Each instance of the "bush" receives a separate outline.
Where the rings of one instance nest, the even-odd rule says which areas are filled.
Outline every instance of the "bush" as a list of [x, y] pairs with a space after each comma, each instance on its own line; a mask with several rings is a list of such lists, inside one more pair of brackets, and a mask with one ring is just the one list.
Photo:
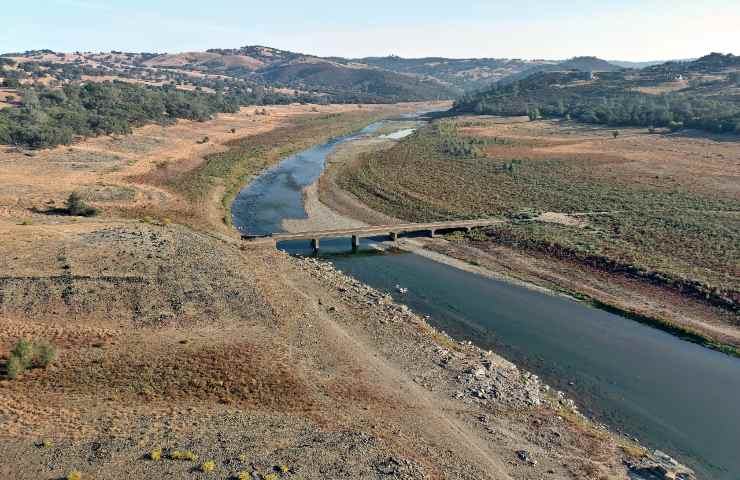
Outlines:
[[66, 480], [82, 480], [82, 473], [76, 470], [73, 470], [68, 473], [66, 477]]
[[25, 371], [27, 367], [23, 365], [22, 361], [16, 357], [11, 356], [6, 363], [6, 373], [8, 378], [13, 379], [17, 378], [19, 375]]
[[175, 460], [179, 460], [190, 461], [194, 462], [197, 460], [197, 456], [194, 452], [190, 451], [180, 451], [176, 450], [170, 453], [170, 459]]
[[33, 358], [33, 347], [32, 343], [27, 340], [21, 339], [16, 343], [14, 347], [11, 351], [11, 358], [15, 358], [23, 364], [25, 368], [29, 367]]
[[21, 338], [15, 345], [11, 351], [9, 359], [6, 362], [6, 374], [8, 378], [12, 379], [16, 378], [25, 371], [30, 368], [45, 368], [56, 359], [56, 348], [46, 341], [32, 342]]
[[209, 460], [205, 462], [200, 466], [201, 471], [205, 473], [213, 472], [215, 470], [216, 466], [215, 462], [213, 460]]
[[157, 461], [161, 460], [161, 450], [157, 449], [152, 451], [148, 453], [148, 458], [153, 461]]
[[56, 348], [52, 345], [45, 341], [39, 343], [34, 345], [34, 351], [33, 366], [40, 368], [45, 368], [49, 365], [56, 359], [57, 353]]
[[97, 215], [97, 210], [93, 207], [86, 205], [81, 196], [76, 192], [72, 192], [69, 196], [66, 203], [67, 212], [73, 216], [80, 216], [89, 217]]

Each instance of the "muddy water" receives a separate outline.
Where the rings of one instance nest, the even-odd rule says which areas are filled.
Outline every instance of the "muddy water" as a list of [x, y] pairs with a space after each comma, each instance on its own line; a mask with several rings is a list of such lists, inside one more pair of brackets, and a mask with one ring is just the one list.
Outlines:
[[[376, 288], [387, 291], [422, 314], [430, 316], [430, 323], [457, 338], [469, 340], [484, 348], [489, 348], [539, 375], [551, 385], [567, 392], [577, 400], [582, 410], [616, 429], [635, 436], [643, 443], [666, 451], [696, 470], [700, 477], [733, 480], [740, 478], [740, 360], [688, 343], [668, 334], [625, 318], [561, 297], [553, 296], [460, 270], [411, 253], [379, 253], [371, 247], [373, 240], [365, 240], [359, 254], [349, 254], [350, 239], [322, 240], [322, 255], [348, 274]], [[233, 222], [243, 233], [255, 234], [278, 232], [284, 218], [306, 218], [301, 191], [316, 180], [322, 171], [326, 157], [336, 146], [378, 129], [382, 124], [374, 124], [358, 134], [329, 142], [292, 156], [259, 177], [239, 194], [233, 206]], [[311, 254], [307, 242], [291, 242], [280, 247], [297, 254]], [[404, 296], [396, 292], [395, 284], [410, 289]]]

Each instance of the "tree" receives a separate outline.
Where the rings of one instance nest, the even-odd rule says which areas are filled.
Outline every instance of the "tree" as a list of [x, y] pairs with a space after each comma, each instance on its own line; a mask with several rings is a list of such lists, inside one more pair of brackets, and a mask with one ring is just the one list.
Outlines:
[[66, 204], [67, 210], [70, 215], [77, 216], [85, 216], [87, 217], [94, 216], [98, 213], [96, 209], [85, 204], [82, 198], [78, 192], [74, 192], [69, 195]]
[[530, 120], [530, 121], [534, 121], [540, 118], [540, 110], [536, 107], [531, 107], [530, 109], [529, 107], [527, 114]]
[[620, 131], [618, 130], [614, 130], [612, 134], [614, 139], [615, 139], [620, 135]]

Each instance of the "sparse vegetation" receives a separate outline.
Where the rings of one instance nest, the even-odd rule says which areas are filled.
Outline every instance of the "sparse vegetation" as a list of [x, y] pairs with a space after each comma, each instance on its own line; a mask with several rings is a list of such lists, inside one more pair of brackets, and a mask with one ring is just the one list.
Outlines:
[[82, 480], [83, 477], [81, 472], [76, 470], [73, 470], [68, 473], [66, 477], [66, 480]]
[[20, 339], [15, 344], [5, 365], [6, 370], [6, 374], [10, 379], [14, 379], [30, 368], [45, 368], [53, 362], [56, 358], [56, 348], [49, 343], [43, 340], [34, 342], [24, 339]]
[[[214, 178], [223, 179], [225, 186], [223, 201], [224, 209], [228, 208], [232, 200], [249, 176], [293, 153], [321, 141], [353, 132], [361, 128], [377, 118], [377, 114], [367, 111], [355, 111], [342, 114], [326, 114], [307, 119], [298, 119], [293, 125], [277, 129], [266, 133], [235, 140], [227, 144], [230, 148], [226, 151], [208, 155], [202, 166], [167, 180], [165, 185], [183, 194], [194, 203], [205, 202], [214, 184]], [[230, 222], [230, 215], [226, 215], [226, 221]], [[288, 143], [284, 138], [291, 138]]]
[[154, 450], [150, 451], [147, 456], [148, 456], [149, 460], [156, 461], [160, 461], [162, 456], [162, 452], [159, 448]]
[[209, 473], [213, 472], [216, 468], [216, 463], [212, 460], [208, 460], [201, 464], [200, 469], [201, 471], [205, 473]]
[[171, 460], [184, 461], [196, 462], [198, 457], [195, 453], [189, 450], [185, 451], [175, 450], [170, 453], [169, 457]]
[[[465, 218], [508, 217], [512, 222], [487, 229], [484, 236], [487, 240], [579, 260], [611, 271], [630, 272], [652, 282], [679, 286], [685, 292], [724, 305], [736, 304], [740, 287], [732, 270], [740, 261], [736, 239], [740, 237], [740, 225], [737, 221], [738, 201], [730, 195], [692, 186], [694, 179], [679, 183], [672, 177], [657, 177], [635, 183], [632, 171], [619, 172], [624, 161], [616, 154], [539, 154], [534, 147], [545, 147], [543, 141], [509, 139], [503, 143], [489, 141], [490, 136], [481, 136], [482, 144], [469, 139], [472, 130], [455, 129], [446, 123], [456, 122], [463, 126], [468, 119], [444, 120], [445, 125], [423, 129], [387, 150], [365, 155], [359, 167], [342, 173], [339, 178], [340, 185], [373, 207], [398, 218], [419, 222]], [[543, 212], [605, 212], [589, 217], [586, 229], [532, 220]], [[466, 141], [480, 149], [477, 157], [462, 155], [444, 146], [452, 142]], [[480, 242], [482, 233], [477, 232], [474, 239]], [[521, 212], [530, 211], [534, 212], [522, 218]]]
[[81, 195], [77, 192], [72, 192], [68, 197], [66, 203], [66, 209], [69, 215], [78, 216], [91, 217], [97, 215], [97, 209], [86, 204], [83, 200]]

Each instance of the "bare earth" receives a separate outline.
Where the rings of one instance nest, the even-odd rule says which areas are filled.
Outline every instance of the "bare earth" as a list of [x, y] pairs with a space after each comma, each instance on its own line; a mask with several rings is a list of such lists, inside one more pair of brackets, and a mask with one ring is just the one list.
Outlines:
[[[33, 369], [15, 379], [0, 378], [0, 477], [19, 480], [58, 479], [77, 469], [87, 479], [154, 478], [236, 478], [240, 472], [251, 479], [302, 478], [504, 479], [555, 478], [627, 479], [626, 452], [640, 456], [642, 450], [580, 417], [572, 403], [495, 354], [453, 341], [389, 298], [313, 260], [291, 258], [272, 249], [249, 249], [219, 220], [224, 213], [218, 184], [213, 185], [212, 206], [193, 206], [176, 192], [137, 180], [153, 173], [186, 171], [204, 163], [204, 155], [224, 149], [224, 141], [274, 129], [299, 116], [313, 115], [306, 106], [270, 107], [270, 117], [256, 117], [247, 110], [200, 124], [181, 122], [171, 128], [146, 127], [127, 137], [95, 139], [29, 156], [16, 152], [0, 152], [0, 356], [6, 356], [18, 338], [47, 339], [57, 347], [60, 356], [48, 369]], [[120, 212], [134, 212], [143, 205], [153, 212], [198, 211], [212, 229], [148, 219], [121, 218]], [[39, 213], [57, 206], [75, 189], [103, 212], [93, 219]], [[174, 450], [193, 451], [199, 458], [194, 462], [168, 459]], [[216, 471], [206, 475], [197, 467], [205, 460], [215, 460]], [[412, 106], [382, 107], [391, 115], [420, 108]], [[342, 113], [357, 106], [329, 106], [322, 111]], [[149, 452], [162, 450], [162, 460], [150, 460]], [[209, 143], [195, 143], [206, 135]]]

